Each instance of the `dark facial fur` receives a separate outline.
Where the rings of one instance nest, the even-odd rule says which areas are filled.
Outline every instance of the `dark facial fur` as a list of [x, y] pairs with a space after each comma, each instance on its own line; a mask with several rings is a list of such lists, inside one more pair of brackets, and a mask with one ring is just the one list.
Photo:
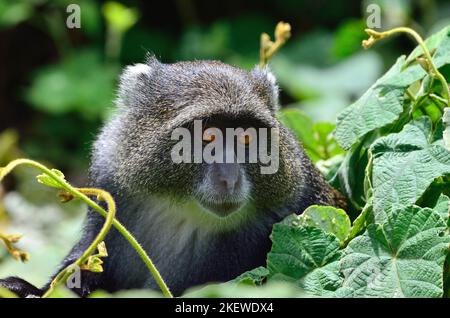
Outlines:
[[[93, 186], [105, 189], [115, 197], [118, 206], [117, 217], [136, 237], [150, 255], [173, 292], [179, 294], [189, 287], [209, 282], [230, 280], [244, 271], [265, 264], [265, 257], [270, 248], [269, 236], [273, 224], [291, 213], [300, 213], [311, 204], [337, 205], [337, 196], [308, 159], [295, 138], [276, 118], [278, 91], [274, 78], [268, 70], [256, 68], [249, 72], [215, 61], [180, 62], [173, 64], [163, 64], [151, 57], [146, 64], [139, 64], [126, 68], [120, 80], [116, 114], [104, 127], [95, 144], [92, 158], [91, 175]], [[225, 123], [231, 127], [254, 126], [280, 129], [279, 170], [273, 174], [260, 174], [260, 164], [174, 164], [169, 153], [176, 142], [171, 139], [171, 132], [178, 127], [189, 127], [196, 118], [217, 126]], [[116, 231], [112, 230], [105, 241], [110, 255], [106, 260], [104, 273], [86, 276], [81, 289], [76, 291], [84, 295], [97, 288], [112, 290], [135, 288], [158, 288], [135, 252]], [[83, 238], [67, 258], [65, 264], [75, 260], [95, 236], [104, 219], [90, 211]]]

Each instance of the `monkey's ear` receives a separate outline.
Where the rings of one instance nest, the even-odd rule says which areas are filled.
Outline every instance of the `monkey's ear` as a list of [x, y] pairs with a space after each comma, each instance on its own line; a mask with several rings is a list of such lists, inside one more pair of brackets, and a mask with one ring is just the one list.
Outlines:
[[127, 66], [123, 71], [120, 77], [119, 82], [118, 96], [117, 103], [119, 107], [129, 106], [127, 107], [144, 106], [149, 102], [147, 99], [148, 94], [144, 94], [150, 89], [150, 84], [153, 71], [161, 64], [154, 56], [149, 56], [145, 64], [141, 63]]
[[262, 97], [265, 98], [272, 112], [276, 112], [279, 108], [279, 88], [275, 76], [271, 72], [267, 65], [261, 69], [258, 65], [252, 70], [251, 74], [256, 80], [256, 86], [258, 94]]

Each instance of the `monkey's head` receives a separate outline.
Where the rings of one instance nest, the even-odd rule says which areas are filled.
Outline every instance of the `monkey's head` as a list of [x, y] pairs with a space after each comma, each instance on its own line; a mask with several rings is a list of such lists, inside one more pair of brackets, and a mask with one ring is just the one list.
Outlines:
[[[116, 114], [104, 128], [95, 145], [93, 157], [92, 173], [95, 180], [103, 187], [114, 186], [121, 195], [143, 198], [148, 197], [166, 198], [173, 202], [189, 205], [199, 215], [221, 222], [237, 219], [264, 211], [276, 211], [278, 206], [287, 202], [298, 189], [303, 154], [294, 137], [277, 121], [278, 91], [274, 76], [266, 69], [243, 70], [215, 61], [180, 62], [173, 64], [164, 64], [151, 57], [146, 64], [137, 64], [126, 68], [120, 79]], [[178, 213], [186, 213], [182, 208]]]

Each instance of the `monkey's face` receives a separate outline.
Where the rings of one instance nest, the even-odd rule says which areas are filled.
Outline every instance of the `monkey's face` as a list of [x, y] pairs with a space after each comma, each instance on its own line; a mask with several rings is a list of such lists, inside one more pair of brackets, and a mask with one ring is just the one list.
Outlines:
[[[280, 131], [278, 126], [273, 126], [273, 122], [267, 122], [248, 113], [241, 113], [237, 116], [223, 113], [197, 118], [174, 129], [171, 134], [170, 141], [166, 140], [172, 147], [170, 153], [171, 162], [166, 165], [171, 172], [167, 171], [165, 175], [184, 180], [181, 184], [189, 184], [187, 188], [180, 187], [179, 183], [176, 192], [195, 201], [202, 211], [220, 218], [228, 218], [234, 214], [245, 214], [252, 213], [257, 209], [264, 211], [276, 208], [278, 203], [285, 202], [294, 189], [291, 185], [291, 177], [287, 172], [285, 162], [280, 164], [280, 153], [282, 157], [288, 150], [284, 143], [280, 152], [280, 138], [286, 138], [285, 131]], [[174, 193], [173, 188], [166, 191]], [[168, 157], [167, 149], [164, 156]]]
[[[251, 119], [241, 118], [237, 120], [229, 119], [225, 115], [207, 117], [202, 120], [196, 120], [188, 131], [191, 140], [190, 149], [186, 142], [187, 149], [180, 149], [184, 151], [190, 151], [190, 157], [186, 156], [179, 161], [199, 162], [201, 166], [199, 174], [196, 179], [194, 186], [193, 196], [202, 208], [220, 217], [225, 217], [245, 206], [251, 200], [252, 183], [247, 166], [252, 160], [255, 165], [258, 160], [258, 129], [263, 129], [261, 124]], [[178, 149], [173, 148], [172, 158], [176, 159]], [[194, 140], [201, 137], [201, 141]]]
[[147, 65], [140, 64], [127, 69], [121, 79], [119, 103], [124, 105], [116, 119], [120, 132], [115, 132], [117, 138], [110, 138], [116, 147], [115, 177], [122, 186], [134, 194], [166, 196], [178, 202], [192, 202], [200, 212], [223, 220], [237, 214], [256, 213], [260, 211], [274, 211], [292, 195], [298, 182], [302, 154], [295, 140], [279, 122], [276, 118], [277, 88], [272, 75], [265, 70], [244, 71], [218, 62], [186, 62], [166, 65], [153, 60]]

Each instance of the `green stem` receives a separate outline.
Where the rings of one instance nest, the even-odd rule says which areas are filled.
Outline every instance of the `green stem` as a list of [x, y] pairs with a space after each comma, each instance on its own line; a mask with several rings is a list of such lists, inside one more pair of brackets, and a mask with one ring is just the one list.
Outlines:
[[416, 101], [416, 97], [414, 95], [410, 90], [409, 87], [406, 91], [406, 93], [412, 102], [415, 102]]
[[[0, 169], [0, 181], [10, 172], [19, 165], [28, 165], [37, 168], [49, 176], [59, 184], [62, 189], [76, 197], [80, 198], [84, 202], [95, 210], [107, 219], [104, 226], [94, 242], [96, 244], [98, 237], [102, 238], [101, 235], [106, 234], [104, 230], [112, 224], [125, 238], [136, 251], [144, 262], [153, 276], [156, 282], [165, 296], [172, 298], [173, 296], [154, 264], [151, 260], [146, 252], [129, 231], [118, 221], [114, 218], [114, 214], [108, 213], [81, 191], [85, 191], [92, 194], [92, 189], [77, 189], [72, 186], [65, 180], [49, 169], [37, 162], [27, 159], [18, 159], [11, 162], [5, 167]], [[113, 199], [106, 191], [100, 190], [98, 191], [102, 191], [102, 196], [110, 207], [116, 208]], [[102, 241], [100, 240], [95, 246], [93, 243], [83, 255], [82, 258], [86, 255], [92, 254], [97, 246]], [[59, 273], [55, 279], [62, 279], [69, 276], [71, 271], [66, 268], [63, 274]], [[112, 219], [111, 224], [108, 221], [108, 216]], [[87, 254], [89, 250], [90, 254]]]
[[113, 221], [115, 217], [116, 209], [115, 203], [113, 199], [109, 193], [103, 190], [97, 189], [74, 189], [73, 195], [80, 196], [77, 194], [92, 195], [96, 195], [104, 200], [107, 204], [108, 208], [108, 212], [106, 216], [106, 220], [101, 230], [93, 241], [80, 258], [72, 264], [68, 265], [64, 270], [60, 272], [57, 276], [51, 283], [49, 288], [46, 292], [41, 298], [45, 298], [49, 296], [60, 282], [66, 282], [76, 267], [80, 268], [95, 251], [98, 246], [103, 240], [106, 235], [109, 231], [111, 227]]

